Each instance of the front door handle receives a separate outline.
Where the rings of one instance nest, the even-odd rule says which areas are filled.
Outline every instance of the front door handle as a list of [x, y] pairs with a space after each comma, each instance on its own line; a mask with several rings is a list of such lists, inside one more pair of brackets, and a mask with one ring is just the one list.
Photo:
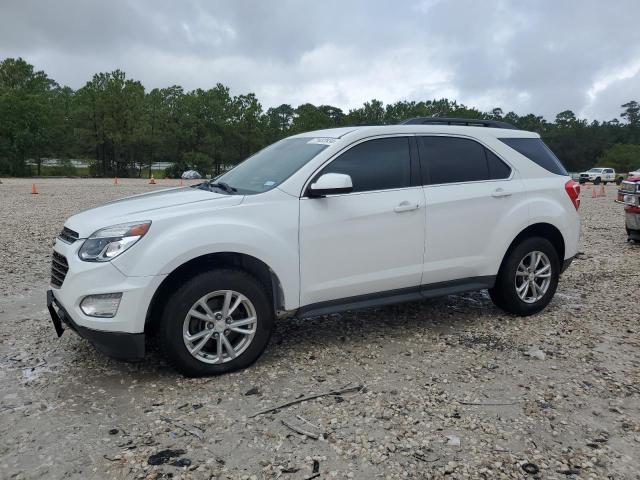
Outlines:
[[419, 209], [420, 205], [415, 203], [411, 203], [407, 201], [404, 201], [394, 208], [394, 212], [399, 213], [415, 210]]
[[509, 191], [505, 190], [501, 188], [497, 188], [497, 189], [493, 191], [491, 195], [495, 198], [506, 197], [510, 196], [513, 194]]

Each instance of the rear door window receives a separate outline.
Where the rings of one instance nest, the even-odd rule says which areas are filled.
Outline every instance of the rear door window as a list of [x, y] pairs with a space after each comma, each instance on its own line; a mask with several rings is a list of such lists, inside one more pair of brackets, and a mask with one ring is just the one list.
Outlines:
[[511, 174], [511, 168], [505, 163], [496, 155], [492, 152], [486, 149], [485, 148], [485, 153], [487, 157], [487, 161], [489, 170], [489, 179], [494, 180], [503, 179], [507, 179]]
[[419, 142], [423, 184], [437, 184], [456, 183], [508, 178], [512, 170], [498, 157], [475, 140], [455, 137], [433, 136], [419, 137]]
[[501, 138], [499, 140], [540, 166], [550, 172], [558, 175], [567, 176], [568, 174], [566, 170], [560, 161], [544, 142], [539, 138]]

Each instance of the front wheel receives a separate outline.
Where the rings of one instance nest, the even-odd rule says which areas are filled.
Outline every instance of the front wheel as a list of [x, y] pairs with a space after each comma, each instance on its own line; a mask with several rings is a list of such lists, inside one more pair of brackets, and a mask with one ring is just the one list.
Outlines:
[[220, 269], [202, 273], [190, 279], [169, 298], [161, 319], [159, 338], [162, 350], [169, 362], [182, 373], [188, 376], [201, 376], [221, 374], [248, 367], [261, 355], [269, 340], [274, 324], [274, 312], [265, 288], [257, 279], [244, 271], [228, 269]]
[[540, 237], [533, 237], [524, 240], [513, 249], [504, 260], [493, 288], [489, 289], [489, 293], [494, 303], [500, 308], [510, 313], [524, 316], [534, 314], [545, 308], [554, 296], [558, 283], [560, 271], [560, 262], [556, 250], [548, 240]]
[[599, 185], [601, 181], [601, 179], [602, 178], [598, 177], [594, 179], [593, 184], [595, 185]]

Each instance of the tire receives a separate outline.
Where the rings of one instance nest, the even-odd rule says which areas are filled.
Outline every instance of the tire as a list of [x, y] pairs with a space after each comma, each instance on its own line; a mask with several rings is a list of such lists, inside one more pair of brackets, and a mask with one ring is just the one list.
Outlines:
[[598, 178], [594, 179], [593, 184], [595, 185], [599, 185], [601, 181], [601, 178], [600, 177], [596, 177]]
[[584, 184], [586, 183], [586, 180], [583, 178], [579, 178], [579, 184], [583, 185]]
[[603, 181], [603, 184], [606, 186], [608, 182], [607, 181]]
[[615, 182], [618, 186], [622, 184], [623, 179], [622, 177], [618, 177]]
[[[229, 269], [218, 269], [201, 273], [188, 280], [168, 300], [161, 317], [158, 336], [161, 351], [170, 364], [181, 373], [190, 377], [219, 375], [248, 367], [255, 362], [267, 346], [275, 321], [273, 307], [266, 289], [255, 277], [241, 270]], [[225, 319], [222, 315], [227, 294], [230, 315]], [[187, 346], [188, 336], [194, 337], [190, 344], [197, 352], [192, 354]], [[252, 318], [256, 318], [252, 324], [246, 324]]]
[[[560, 272], [560, 261], [553, 245], [543, 237], [531, 237], [525, 239], [509, 251], [503, 261], [494, 286], [489, 291], [490, 297], [496, 306], [510, 313], [522, 316], [532, 315], [544, 309], [549, 303], [553, 297], [557, 288]], [[540, 252], [545, 255], [549, 266], [549, 277], [535, 279], [536, 286], [547, 286], [540, 298], [532, 301], [533, 295], [525, 302], [516, 291], [517, 286], [527, 281], [526, 276], [516, 275], [522, 260], [527, 264], [525, 258], [534, 252]], [[523, 291], [525, 296], [532, 292], [529, 288]], [[544, 263], [541, 258], [540, 265]], [[542, 270], [541, 265], [538, 270]]]

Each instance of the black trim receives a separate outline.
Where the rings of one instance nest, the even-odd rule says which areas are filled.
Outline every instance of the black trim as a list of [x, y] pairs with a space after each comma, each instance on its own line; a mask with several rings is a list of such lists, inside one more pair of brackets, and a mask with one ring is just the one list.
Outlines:
[[353, 187], [336, 188], [328, 189], [312, 189], [311, 186], [315, 183], [311, 183], [308, 188], [306, 194], [307, 198], [323, 198], [329, 195], [334, 195], [351, 193], [353, 191]]
[[326, 315], [351, 310], [355, 310], [413, 301], [484, 289], [494, 287], [496, 276], [481, 276], [424, 285], [356, 296], [335, 300], [320, 302], [301, 307], [296, 313], [298, 317], [302, 318]]
[[78, 325], [71, 317], [63, 306], [57, 301], [52, 290], [47, 290], [47, 306], [58, 337], [64, 333], [63, 323], [76, 333], [81, 337], [91, 342], [97, 350], [104, 354], [117, 359], [136, 359], [143, 358], [145, 354], [145, 333], [136, 334], [121, 332], [110, 332], [94, 330]]
[[561, 274], [565, 272], [569, 267], [573, 261], [575, 257], [576, 256], [573, 256], [564, 260], [561, 269]]
[[401, 125], [451, 125], [470, 126], [485, 127], [505, 129], [518, 130], [518, 128], [506, 122], [493, 120], [473, 119], [456, 118], [446, 117], [415, 117], [400, 122]]
[[415, 136], [409, 137], [410, 156], [411, 160], [410, 171], [410, 186], [414, 187], [423, 185], [422, 181], [422, 177], [420, 164], [418, 144]]
[[640, 242], [640, 230], [634, 230], [627, 228], [626, 228], [628, 239], [633, 241]]

